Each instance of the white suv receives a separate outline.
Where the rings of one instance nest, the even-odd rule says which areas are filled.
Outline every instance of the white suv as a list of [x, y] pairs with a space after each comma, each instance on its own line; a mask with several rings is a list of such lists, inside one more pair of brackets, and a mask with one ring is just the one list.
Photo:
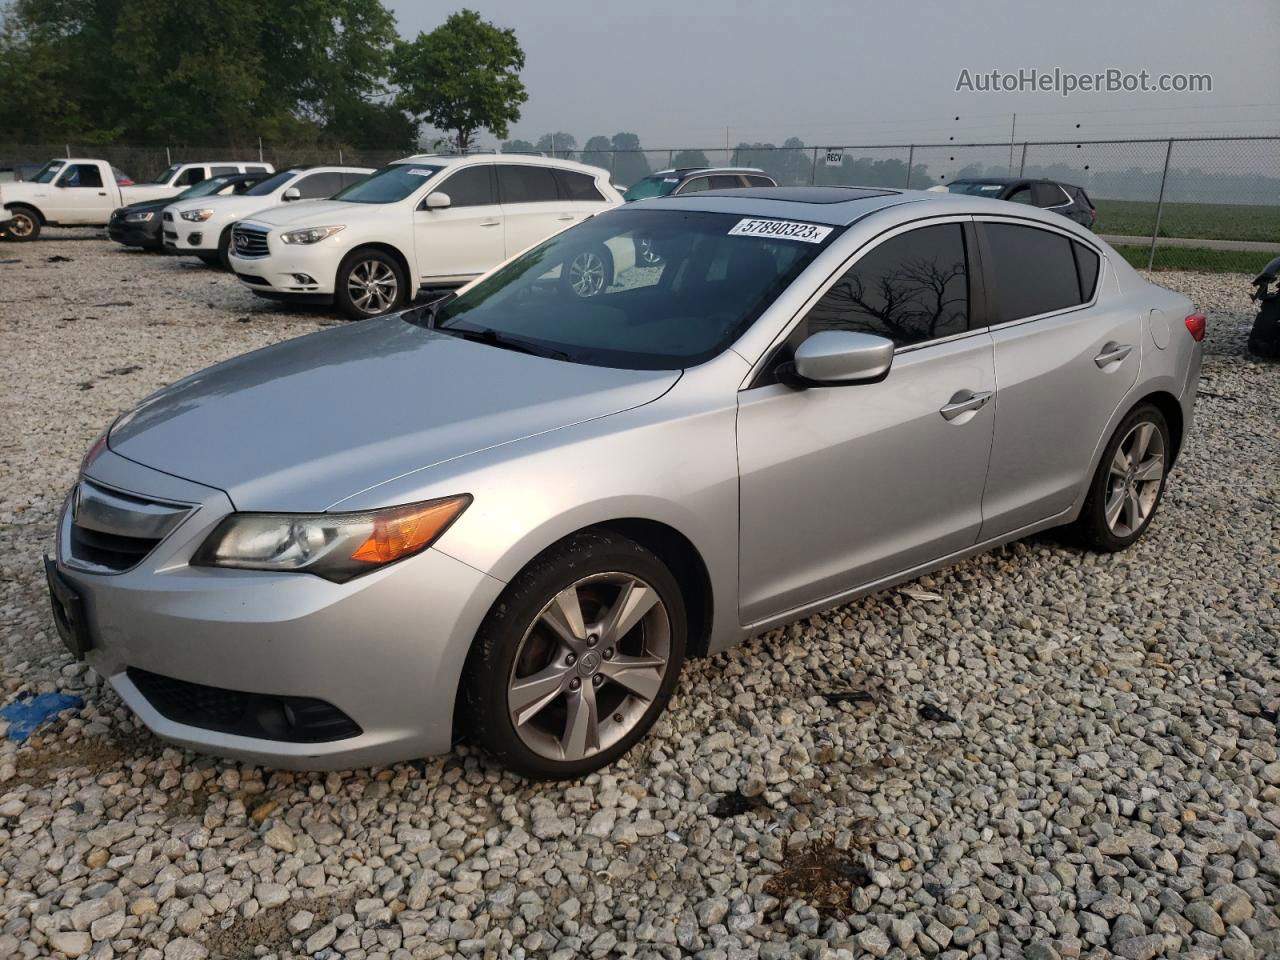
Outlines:
[[[255, 292], [267, 297], [335, 300], [347, 315], [357, 319], [402, 309], [423, 287], [463, 284], [517, 253], [576, 222], [621, 203], [621, 197], [611, 184], [606, 170], [565, 160], [513, 155], [444, 156], [424, 155], [401, 159], [324, 201], [295, 204], [262, 212], [235, 224], [229, 262], [239, 279]], [[611, 279], [612, 263], [603, 255], [585, 289], [597, 291]]]
[[165, 208], [162, 215], [163, 241], [166, 249], [174, 253], [200, 256], [206, 263], [227, 265], [227, 252], [232, 224], [240, 218], [283, 203], [329, 197], [374, 171], [370, 168], [341, 166], [291, 167], [265, 179], [241, 194], [205, 197], [177, 202]]

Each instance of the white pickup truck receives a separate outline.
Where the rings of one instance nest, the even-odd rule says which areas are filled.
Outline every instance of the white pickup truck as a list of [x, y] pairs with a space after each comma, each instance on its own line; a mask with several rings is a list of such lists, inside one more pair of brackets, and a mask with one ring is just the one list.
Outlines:
[[106, 226], [114, 209], [134, 203], [171, 197], [192, 185], [214, 175], [260, 171], [273, 172], [273, 167], [268, 163], [231, 161], [174, 164], [155, 183], [136, 183], [121, 171], [103, 160], [76, 158], [50, 160], [31, 180], [0, 184], [0, 220], [10, 218], [9, 238], [18, 242], [37, 239], [43, 226]]

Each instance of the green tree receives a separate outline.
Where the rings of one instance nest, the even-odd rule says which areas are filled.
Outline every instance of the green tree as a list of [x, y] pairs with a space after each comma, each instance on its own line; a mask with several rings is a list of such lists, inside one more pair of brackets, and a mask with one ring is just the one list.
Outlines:
[[565, 159], [572, 159], [577, 147], [577, 140], [573, 135], [561, 132], [543, 134], [538, 140], [535, 147], [536, 151], [551, 156], [559, 157]]
[[642, 151], [639, 137], [633, 133], [621, 132], [614, 135], [611, 140], [611, 146], [615, 152], [613, 172], [613, 179], [620, 184], [629, 186], [649, 175], [650, 167], [646, 156]]
[[430, 33], [421, 33], [414, 41], [397, 45], [392, 74], [401, 91], [396, 103], [413, 116], [450, 135], [456, 149], [463, 151], [473, 146], [477, 132], [485, 128], [498, 138], [506, 138], [509, 125], [519, 119], [521, 106], [529, 97], [518, 75], [526, 60], [513, 30], [498, 27], [482, 19], [477, 12], [463, 8]]
[[533, 143], [526, 140], [518, 139], [503, 142], [501, 145], [501, 152], [506, 153], [532, 154], [537, 152]]
[[613, 161], [612, 146], [610, 139], [604, 136], [592, 136], [585, 144], [580, 159], [582, 163], [610, 169]]
[[683, 150], [676, 153], [672, 159], [672, 167], [677, 168], [704, 167], [711, 166], [705, 154], [700, 150]]

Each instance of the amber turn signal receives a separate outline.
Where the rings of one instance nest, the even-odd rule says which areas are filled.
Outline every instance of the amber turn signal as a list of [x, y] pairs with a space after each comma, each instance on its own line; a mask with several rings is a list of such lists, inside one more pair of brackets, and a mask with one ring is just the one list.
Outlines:
[[376, 565], [386, 564], [420, 551], [434, 542], [471, 503], [471, 495], [458, 496], [381, 511], [374, 515], [374, 531], [351, 555], [351, 560]]

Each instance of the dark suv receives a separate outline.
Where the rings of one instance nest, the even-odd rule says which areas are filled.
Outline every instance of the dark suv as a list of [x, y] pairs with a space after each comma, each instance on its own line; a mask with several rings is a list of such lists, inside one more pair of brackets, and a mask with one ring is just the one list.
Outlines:
[[735, 167], [688, 167], [659, 171], [636, 182], [624, 194], [624, 201], [641, 200], [678, 194], [682, 195], [698, 191], [731, 189], [749, 187], [777, 187], [776, 181], [757, 168]]
[[1083, 188], [1054, 180], [1004, 177], [972, 178], [953, 181], [945, 187], [949, 192], [988, 197], [1026, 204], [1054, 211], [1092, 230], [1096, 219], [1096, 211], [1092, 202]]

